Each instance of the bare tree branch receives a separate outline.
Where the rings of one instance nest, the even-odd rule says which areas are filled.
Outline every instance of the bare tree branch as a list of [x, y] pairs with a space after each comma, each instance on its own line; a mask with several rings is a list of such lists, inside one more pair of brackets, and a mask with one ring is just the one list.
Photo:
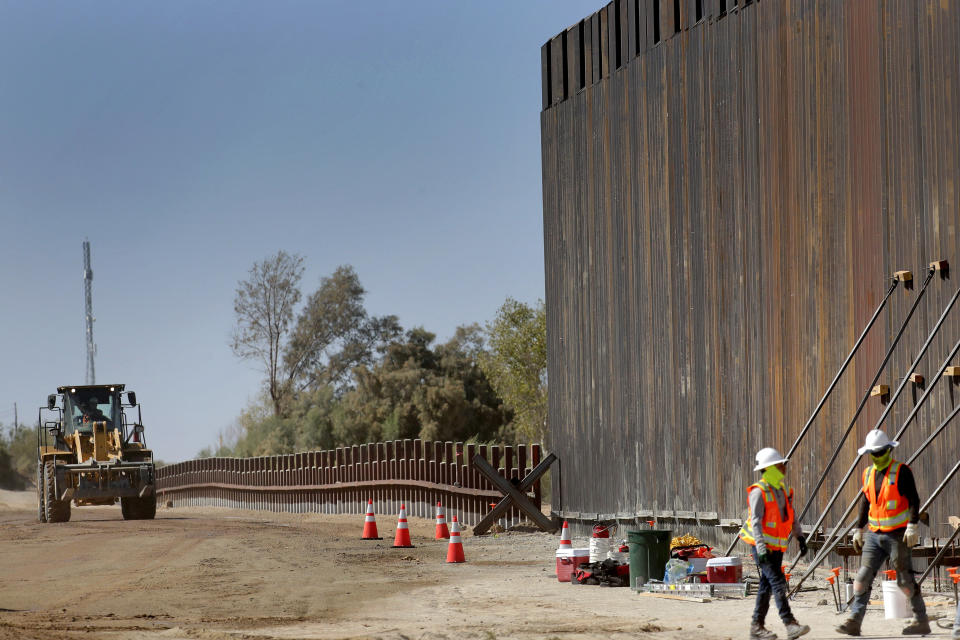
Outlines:
[[248, 280], [239, 282], [234, 301], [234, 308], [237, 322], [231, 338], [231, 348], [239, 358], [258, 361], [267, 377], [267, 384], [275, 415], [281, 415], [284, 397], [288, 390], [284, 382], [280, 380], [281, 344], [284, 337], [289, 331], [294, 317], [294, 309], [301, 297], [299, 283], [303, 272], [302, 257], [281, 250], [275, 255], [253, 265], [250, 270]]

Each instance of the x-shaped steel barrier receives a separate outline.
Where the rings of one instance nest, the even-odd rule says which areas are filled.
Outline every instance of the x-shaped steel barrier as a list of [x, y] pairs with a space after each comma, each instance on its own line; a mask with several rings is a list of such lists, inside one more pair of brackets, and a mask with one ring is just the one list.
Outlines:
[[512, 503], [522, 511], [542, 530], [548, 532], [555, 532], [558, 527], [553, 521], [543, 514], [537, 506], [528, 497], [525, 492], [544, 474], [556, 459], [555, 455], [551, 453], [525, 476], [516, 487], [507, 479], [503, 477], [482, 457], [478, 455], [473, 458], [474, 465], [504, 496], [493, 509], [493, 510], [481, 519], [473, 529], [475, 535], [486, 533], [490, 526], [510, 508]]

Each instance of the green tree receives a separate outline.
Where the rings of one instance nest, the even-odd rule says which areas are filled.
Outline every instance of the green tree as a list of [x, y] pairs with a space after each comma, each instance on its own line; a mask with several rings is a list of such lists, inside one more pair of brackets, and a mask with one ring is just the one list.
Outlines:
[[325, 386], [301, 395], [291, 418], [296, 424], [295, 437], [295, 444], [296, 450], [306, 450], [331, 449], [338, 445], [334, 435], [335, 425], [341, 413], [340, 403], [331, 386]]
[[335, 439], [343, 443], [409, 438], [436, 440], [496, 439], [509, 419], [509, 414], [490, 386], [476, 362], [482, 347], [482, 331], [475, 325], [460, 328], [451, 340], [435, 349], [430, 347], [436, 336], [422, 328], [415, 328], [407, 332], [405, 341], [392, 343], [387, 347], [381, 360], [373, 367], [360, 366], [355, 369], [356, 388], [344, 396], [342, 417], [335, 425]]
[[533, 306], [508, 298], [499, 309], [493, 321], [486, 325], [487, 350], [479, 355], [480, 367], [496, 392], [513, 411], [516, 430], [523, 437], [548, 444], [547, 403], [548, 398], [545, 306], [541, 300]]
[[376, 350], [384, 344], [397, 338], [402, 332], [396, 316], [369, 317], [363, 303], [366, 292], [353, 268], [347, 264], [337, 268], [331, 276], [323, 278], [317, 291], [310, 295], [304, 308], [299, 316], [284, 354], [286, 384], [297, 392], [331, 386], [340, 394], [347, 389], [352, 368], [361, 364], [372, 364]]
[[0, 488], [11, 490], [22, 490], [25, 486], [24, 478], [15, 472], [14, 468], [14, 462], [9, 452], [4, 445], [0, 445]]
[[[436, 409], [442, 415], [441, 424], [448, 422], [458, 426], [458, 436], [451, 439], [513, 442], [516, 436], [511, 427], [512, 413], [494, 389], [480, 366], [480, 359], [485, 352], [485, 337], [483, 329], [477, 324], [457, 327], [453, 338], [434, 349], [438, 365], [445, 381], [443, 397], [450, 400]], [[442, 437], [443, 427], [439, 427], [436, 438], [446, 440], [452, 438]]]
[[237, 321], [232, 345], [237, 356], [259, 360], [267, 374], [263, 398], [243, 410], [233, 426], [219, 436], [218, 446], [203, 449], [202, 455], [247, 457], [403, 438], [434, 440], [515, 441], [517, 434], [513, 411], [492, 386], [482, 363], [498, 361], [485, 352], [487, 332], [477, 324], [460, 327], [448, 342], [434, 346], [435, 335], [421, 327], [404, 332], [395, 316], [370, 317], [362, 304], [366, 293], [352, 267], [344, 264], [323, 280], [297, 313], [303, 259], [282, 252], [252, 267], [249, 279], [240, 283], [235, 301]]
[[281, 252], [253, 265], [247, 280], [240, 282], [235, 297], [236, 324], [230, 345], [238, 357], [258, 361], [266, 376], [265, 385], [275, 418], [286, 418], [295, 409], [298, 395], [330, 386], [340, 395], [351, 385], [350, 371], [357, 365], [373, 363], [376, 352], [403, 333], [395, 316], [369, 317], [363, 305], [365, 291], [352, 267], [345, 265], [338, 267], [332, 275], [323, 278], [317, 290], [309, 296], [298, 314], [297, 308], [302, 296], [299, 286], [303, 271], [302, 257]]
[[36, 470], [36, 428], [21, 424], [17, 427], [11, 426], [5, 427], [0, 423], [0, 488], [12, 490], [21, 490], [33, 483]]

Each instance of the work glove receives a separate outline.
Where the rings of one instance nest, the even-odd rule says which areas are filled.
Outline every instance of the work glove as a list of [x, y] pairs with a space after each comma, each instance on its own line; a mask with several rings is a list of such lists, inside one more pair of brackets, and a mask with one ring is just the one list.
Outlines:
[[903, 540], [905, 544], [909, 549], [917, 545], [919, 541], [919, 525], [916, 523], [909, 523], [906, 528]]
[[801, 536], [797, 538], [799, 547], [799, 557], [803, 557], [808, 553], [808, 548], [805, 539]]
[[862, 550], [864, 542], [863, 541], [863, 528], [857, 528], [854, 532], [852, 539], [852, 545], [855, 551], [858, 555]]
[[758, 544], [756, 549], [757, 553], [757, 561], [758, 565], [762, 565], [768, 563], [770, 559], [770, 555], [767, 548], [765, 544]]

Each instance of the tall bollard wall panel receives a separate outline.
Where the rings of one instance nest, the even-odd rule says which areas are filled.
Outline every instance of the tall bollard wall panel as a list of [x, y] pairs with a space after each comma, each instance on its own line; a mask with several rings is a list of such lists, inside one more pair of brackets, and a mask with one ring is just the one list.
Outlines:
[[[542, 44], [541, 138], [551, 451], [563, 461], [563, 487], [554, 486], [555, 511], [644, 521], [653, 517], [678, 530], [723, 525], [723, 539], [731, 538], [746, 508], [745, 488], [755, 479], [753, 454], [765, 446], [789, 449], [885, 292], [895, 271], [911, 270], [915, 282], [922, 281], [932, 260], [960, 261], [960, 2], [936, 0], [598, 0], [598, 11]], [[896, 291], [789, 463], [788, 479], [804, 503], [918, 292], [905, 286]], [[905, 459], [960, 400], [957, 379], [929, 380], [960, 335], [960, 310], [954, 309], [916, 371], [936, 386], [897, 451]], [[896, 388], [929, 332], [960, 283], [956, 275], [937, 274], [878, 382]], [[922, 498], [938, 486], [960, 452], [960, 418], [912, 466]], [[812, 506], [814, 518], [825, 506], [884, 407], [878, 396], [868, 403]], [[933, 504], [926, 536], [948, 537], [947, 516], [960, 514], [960, 491], [952, 489]], [[911, 381], [882, 426], [893, 435], [925, 389]], [[845, 486], [827, 527], [857, 493], [859, 473]]]
[[[448, 442], [425, 442], [418, 439], [364, 444], [330, 450], [248, 458], [208, 458], [177, 463], [157, 469], [158, 498], [161, 505], [233, 508], [295, 513], [364, 514], [368, 498], [373, 500], [379, 514], [398, 513], [401, 504], [406, 504], [408, 515], [432, 519], [436, 502], [443, 502], [449, 515], [457, 515], [461, 522], [473, 526], [503, 497], [473, 466], [472, 460], [477, 453], [496, 466], [503, 477], [520, 479], [541, 461], [542, 450], [539, 444], [502, 447]], [[511, 508], [502, 523], [511, 527], [522, 519], [521, 511]], [[541, 487], [538, 481], [531, 491], [536, 503], [541, 506]]]

